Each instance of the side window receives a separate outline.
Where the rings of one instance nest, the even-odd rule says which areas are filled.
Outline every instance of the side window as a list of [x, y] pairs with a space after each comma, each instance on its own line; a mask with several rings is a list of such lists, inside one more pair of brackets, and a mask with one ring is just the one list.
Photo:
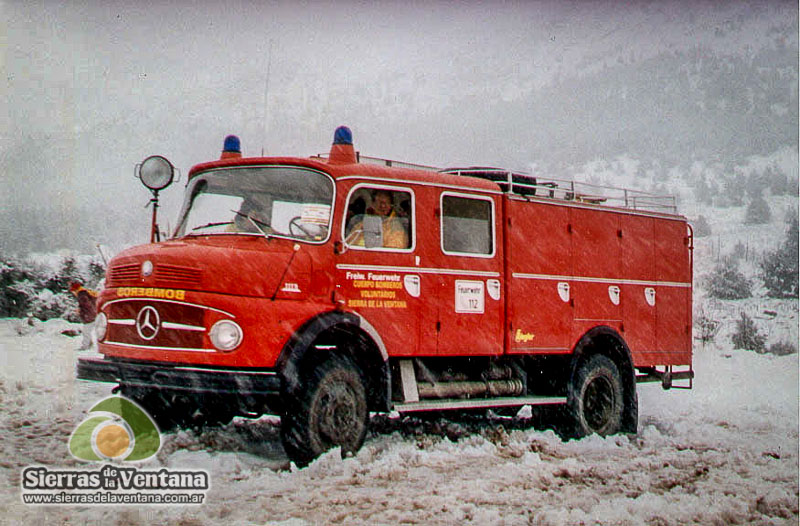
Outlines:
[[490, 256], [494, 254], [493, 215], [493, 200], [486, 198], [442, 194], [441, 232], [442, 251], [447, 254], [455, 254], [483, 256]]
[[413, 201], [411, 192], [382, 187], [360, 186], [351, 192], [348, 202], [345, 221], [345, 243], [353, 248], [407, 250], [413, 246]]

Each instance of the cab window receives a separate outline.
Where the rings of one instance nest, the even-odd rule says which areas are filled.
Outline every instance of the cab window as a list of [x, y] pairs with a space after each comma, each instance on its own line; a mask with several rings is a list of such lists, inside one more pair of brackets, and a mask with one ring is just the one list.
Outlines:
[[383, 187], [361, 186], [351, 192], [348, 202], [345, 223], [345, 242], [349, 247], [382, 250], [409, 250], [413, 245], [413, 201], [411, 192]]
[[443, 194], [441, 200], [441, 237], [442, 249], [445, 254], [483, 256], [490, 256], [494, 254], [493, 213], [493, 202], [490, 198], [472, 197], [457, 195]]

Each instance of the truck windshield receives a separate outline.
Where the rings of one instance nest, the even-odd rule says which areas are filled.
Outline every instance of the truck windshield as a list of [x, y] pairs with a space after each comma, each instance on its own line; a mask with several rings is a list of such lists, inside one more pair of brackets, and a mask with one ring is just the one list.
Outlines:
[[298, 167], [277, 166], [273, 167], [241, 167], [210, 170], [193, 177], [188, 186], [175, 237], [198, 235], [266, 235], [270, 237], [287, 237], [310, 242], [323, 242], [327, 239], [330, 227], [334, 188], [332, 178], [322, 173]]

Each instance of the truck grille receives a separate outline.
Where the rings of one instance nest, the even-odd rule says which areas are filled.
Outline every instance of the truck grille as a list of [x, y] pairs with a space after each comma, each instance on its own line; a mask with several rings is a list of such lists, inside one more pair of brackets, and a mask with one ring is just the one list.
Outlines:
[[[202, 274], [201, 270], [197, 268], [163, 264], [156, 264], [154, 270], [153, 277], [157, 285], [167, 286], [171, 285], [185, 287], [196, 286], [200, 284]], [[113, 266], [108, 273], [108, 287], [133, 286], [131, 285], [141, 286], [144, 280], [141, 274], [141, 264], [136, 263]]]
[[108, 319], [108, 332], [105, 342], [113, 344], [130, 345], [147, 348], [202, 350], [204, 333], [204, 312], [202, 308], [195, 306], [166, 301], [138, 299], [133, 299], [114, 302], [107, 307], [106, 312]]
[[113, 286], [127, 282], [140, 282], [140, 264], [128, 264], [126, 265], [119, 265], [111, 268], [108, 274], [110, 285]]
[[201, 271], [195, 268], [170, 265], [156, 265], [154, 272], [155, 279], [157, 283], [162, 284], [171, 283], [183, 285], [197, 285], [200, 283]]

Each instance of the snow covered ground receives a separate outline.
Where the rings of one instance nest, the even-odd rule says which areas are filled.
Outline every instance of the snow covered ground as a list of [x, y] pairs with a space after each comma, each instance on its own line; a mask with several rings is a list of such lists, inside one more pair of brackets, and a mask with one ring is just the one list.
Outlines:
[[109, 394], [110, 385], [75, 381], [74, 372], [78, 340], [60, 333], [78, 326], [57, 320], [29, 325], [23, 320], [0, 319], [0, 393], [3, 410], [0, 419], [0, 522], [11, 524], [148, 524], [174, 522], [181, 524], [399, 524], [798, 524], [798, 355], [779, 357], [732, 349], [728, 339], [696, 352], [694, 390], [664, 392], [658, 384], [640, 385], [640, 427], [637, 436], [596, 437], [563, 443], [552, 431], [534, 430], [522, 420], [494, 419], [461, 423], [380, 417], [374, 423], [381, 433], [372, 433], [357, 457], [343, 460], [333, 451], [302, 470], [290, 465], [280, 446], [277, 418], [237, 419], [224, 429], [166, 434], [161, 452], [142, 467], [178, 467], [210, 470], [212, 485], [206, 504], [198, 507], [30, 507], [20, 501], [20, 475], [23, 467], [38, 463], [55, 469], [81, 465], [68, 454], [67, 438], [93, 404]]
[[665, 391], [657, 384], [639, 385], [639, 430], [635, 436], [593, 437], [564, 443], [552, 431], [533, 428], [533, 418], [456, 421], [376, 416], [366, 443], [357, 456], [343, 460], [334, 450], [302, 470], [291, 465], [281, 447], [278, 418], [238, 419], [222, 429], [165, 433], [160, 453], [141, 465], [148, 470], [160, 467], [207, 469], [213, 486], [203, 506], [33, 507], [21, 503], [21, 469], [34, 464], [53, 468], [86, 467], [68, 454], [67, 439], [95, 403], [109, 395], [111, 385], [74, 380], [79, 339], [61, 333], [80, 327], [61, 320], [29, 323], [18, 319], [0, 320], [0, 524], [231, 524], [579, 524], [798, 524], [798, 355], [776, 356], [732, 349], [731, 336], [741, 312], [747, 312], [771, 345], [780, 342], [798, 345], [798, 301], [765, 298], [765, 289], [754, 279], [754, 297], [733, 302], [709, 299], [704, 284], [718, 261], [744, 244], [746, 254], [739, 260], [744, 274], [756, 278], [761, 255], [778, 247], [785, 235], [785, 210], [797, 208], [797, 196], [771, 197], [772, 221], [763, 225], [742, 225], [745, 207], [711, 208], [684, 201], [681, 211], [691, 218], [705, 213], [713, 235], [695, 239], [695, 311], [721, 323], [715, 341], [703, 345], [696, 340], [694, 389]]

